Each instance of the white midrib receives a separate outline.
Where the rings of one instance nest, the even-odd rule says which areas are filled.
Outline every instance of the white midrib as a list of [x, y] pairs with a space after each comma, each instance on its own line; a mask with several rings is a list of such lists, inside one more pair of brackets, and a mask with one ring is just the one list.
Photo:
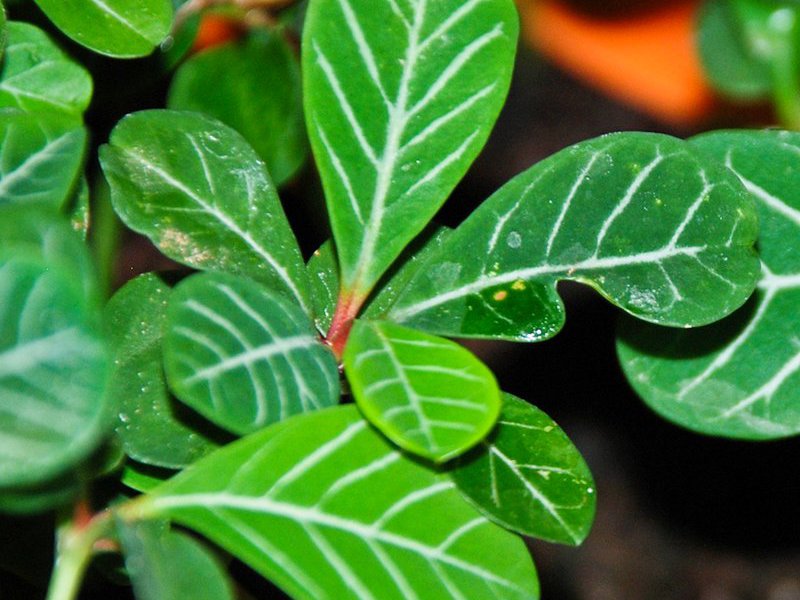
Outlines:
[[55, 139], [50, 141], [39, 151], [31, 155], [21, 164], [12, 171], [0, 174], [0, 198], [7, 194], [14, 186], [28, 177], [32, 171], [60, 152], [63, 146], [67, 145], [72, 139], [74, 131], [66, 133]]
[[90, 0], [91, 3], [110, 16], [124, 27], [142, 39], [150, 43], [151, 41], [132, 23], [126, 18], [108, 5], [104, 0]]
[[266, 497], [238, 496], [223, 492], [218, 493], [203, 493], [156, 497], [149, 503], [155, 511], [185, 508], [206, 508], [219, 507], [270, 515], [294, 520], [305, 527], [317, 525], [345, 532], [361, 539], [375, 541], [414, 552], [436, 562], [444, 563], [507, 588], [522, 591], [517, 584], [479, 566], [448, 554], [439, 548], [426, 545], [418, 541], [353, 520], [324, 512], [314, 507], [306, 507], [279, 501]]
[[708, 246], [693, 246], [681, 248], [662, 248], [657, 250], [626, 256], [616, 256], [601, 258], [592, 257], [580, 262], [569, 264], [544, 264], [515, 270], [492, 276], [484, 275], [472, 282], [423, 301], [412, 304], [392, 312], [392, 316], [395, 320], [402, 321], [431, 308], [493, 286], [520, 281], [527, 281], [539, 276], [580, 271], [621, 267], [639, 264], [657, 263], [663, 260], [681, 255], [694, 256], [706, 250]]
[[378, 241], [386, 207], [386, 202], [392, 178], [399, 155], [400, 141], [406, 125], [406, 121], [411, 79], [419, 54], [419, 41], [427, 0], [421, 0], [414, 14], [414, 21], [409, 34], [409, 42], [403, 64], [403, 69], [396, 101], [390, 111], [386, 145], [378, 166], [376, 185], [371, 204], [371, 210], [356, 262], [356, 270], [350, 285], [351, 290], [371, 286], [372, 273], [369, 272], [372, 265], [372, 258]]

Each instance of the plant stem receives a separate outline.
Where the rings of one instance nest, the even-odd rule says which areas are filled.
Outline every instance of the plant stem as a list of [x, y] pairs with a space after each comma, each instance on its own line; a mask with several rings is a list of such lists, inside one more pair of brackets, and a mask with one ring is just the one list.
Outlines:
[[326, 341], [333, 351], [336, 357], [340, 362], [351, 329], [354, 321], [364, 302], [364, 298], [359, 297], [354, 294], [343, 294], [339, 297], [329, 330], [326, 336]]
[[94, 516], [86, 523], [84, 522], [85, 502], [81, 501], [76, 505], [75, 516], [72, 520], [61, 527], [58, 533], [57, 554], [46, 600], [74, 600], [77, 596], [82, 582], [83, 576], [91, 560], [95, 544], [108, 533], [112, 523], [110, 513], [104, 512]]

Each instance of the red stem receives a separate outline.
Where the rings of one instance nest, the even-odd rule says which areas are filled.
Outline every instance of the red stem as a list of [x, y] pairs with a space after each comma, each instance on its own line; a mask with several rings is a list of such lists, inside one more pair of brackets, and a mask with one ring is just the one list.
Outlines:
[[355, 294], [350, 294], [346, 295], [340, 295], [329, 330], [326, 336], [326, 342], [332, 349], [337, 360], [341, 362], [342, 355], [354, 321], [363, 303], [364, 299], [356, 296]]

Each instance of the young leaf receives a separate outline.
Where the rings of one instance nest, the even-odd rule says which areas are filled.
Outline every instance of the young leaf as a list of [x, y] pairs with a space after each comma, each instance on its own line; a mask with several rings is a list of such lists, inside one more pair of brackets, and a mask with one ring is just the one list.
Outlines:
[[307, 264], [307, 269], [314, 309], [315, 321], [318, 330], [324, 334], [330, 327], [335, 310], [339, 292], [339, 276], [335, 250], [332, 241], [329, 240], [313, 253]]
[[70, 118], [52, 114], [30, 114], [14, 108], [0, 108], [0, 206], [11, 204], [34, 204], [48, 207], [54, 210], [60, 209], [72, 193], [82, 165], [86, 141], [86, 132]]
[[437, 253], [418, 271], [388, 315], [390, 319], [439, 334], [537, 341], [553, 336], [564, 323], [563, 306], [556, 292], [556, 281], [567, 278], [589, 284], [614, 303], [638, 317], [665, 325], [699, 325], [718, 319], [740, 306], [751, 292], [758, 276], [758, 261], [752, 248], [757, 233], [757, 219], [752, 199], [734, 176], [714, 161], [705, 159], [683, 141], [657, 134], [620, 133], [583, 142], [554, 155], [513, 179], [480, 207], [444, 243]]
[[28, 111], [50, 111], [69, 114], [80, 118], [91, 100], [93, 85], [90, 74], [61, 51], [42, 30], [30, 24], [12, 21], [8, 26], [8, 38], [4, 61], [0, 70], [0, 107], [16, 107]]
[[111, 188], [114, 207], [124, 222], [133, 229], [148, 236], [167, 256], [195, 268], [237, 273], [263, 282], [270, 288], [295, 300], [310, 314], [305, 269], [297, 243], [285, 217], [275, 190], [263, 163], [240, 134], [214, 119], [195, 113], [161, 110], [151, 110], [128, 115], [117, 125], [111, 135], [110, 144], [101, 148], [101, 162]]
[[797, 318], [797, 308], [800, 303], [800, 178], [797, 156], [800, 151], [800, 134], [774, 131], [752, 131], [710, 133], [693, 140], [694, 145], [725, 162], [741, 179], [757, 200], [761, 224], [759, 247], [762, 260], [762, 276], [754, 300], [725, 321], [699, 330], [679, 331], [623, 323], [618, 342], [618, 352], [628, 379], [649, 405], [662, 415], [686, 427], [710, 434], [750, 439], [774, 438], [800, 433], [800, 325]]
[[191, 277], [175, 287], [168, 311], [164, 351], [166, 373], [171, 388], [180, 399], [215, 423], [232, 432], [245, 434], [298, 413], [333, 405], [339, 401], [339, 377], [335, 359], [329, 349], [323, 345], [307, 315], [259, 284], [244, 278], [218, 273], [208, 273]]
[[326, 0], [310, 3], [304, 30], [303, 48], [304, 98], [308, 130], [324, 186], [341, 268], [343, 290], [362, 299], [411, 239], [422, 230], [453, 189], [486, 140], [508, 90], [517, 38], [517, 18], [512, 0], [446, 0], [411, 2], [360, 0]]
[[123, 548], [127, 570], [132, 582], [137, 600], [233, 600], [234, 596], [227, 574], [214, 555], [199, 542], [186, 534], [171, 530], [167, 523], [155, 522], [126, 523], [119, 519], [117, 526]]
[[146, 464], [175, 469], [189, 465], [216, 448], [216, 442], [204, 433], [198, 417], [193, 424], [187, 415], [178, 415], [176, 404], [167, 390], [162, 368], [162, 339], [170, 288], [151, 272], [132, 280], [116, 293], [106, 307], [106, 326], [115, 357], [110, 390], [111, 396], [119, 399], [119, 411], [116, 431], [122, 441], [125, 453], [132, 458]]
[[120, 58], [128, 58], [148, 55], [168, 34], [172, 20], [172, 6], [170, 0], [139, 0], [135, 3], [128, 0], [35, 0], [38, 6], [59, 29], [75, 41], [99, 53]]
[[87, 241], [91, 219], [90, 202], [90, 194], [88, 182], [85, 176], [82, 176], [78, 182], [78, 187], [72, 198], [66, 205], [68, 212], [70, 224], [75, 231], [79, 233], [84, 242]]
[[31, 485], [46, 481], [84, 458], [99, 442], [109, 423], [104, 392], [107, 370], [106, 352], [96, 321], [73, 274], [54, 265], [20, 255], [15, 258], [0, 259], [0, 433], [0, 486]]
[[561, 543], [578, 545], [586, 538], [594, 518], [596, 498], [592, 476], [582, 457], [563, 431], [544, 413], [528, 403], [505, 393], [503, 407], [496, 431], [472, 452], [459, 458], [454, 469], [449, 472], [461, 492], [494, 521], [521, 534]]
[[371, 429], [352, 405], [304, 415], [252, 435], [214, 453], [141, 500], [137, 511], [140, 515], [170, 518], [197, 530], [275, 582], [294, 598], [379, 598], [383, 600], [415, 598], [538, 598], [538, 582], [528, 551], [520, 539], [489, 522], [459, 496], [450, 480], [410, 460]]
[[264, 161], [274, 182], [279, 186], [292, 177], [304, 162], [307, 151], [307, 145], [303, 120], [299, 65], [287, 43], [279, 32], [268, 33], [254, 30], [242, 42], [221, 45], [195, 55], [180, 66], [176, 73], [169, 91], [168, 108], [202, 112], [218, 119], [240, 132]]
[[491, 371], [465, 348], [451, 341], [386, 322], [355, 321], [343, 358], [345, 371], [357, 404], [366, 417], [390, 439], [406, 450], [438, 462], [443, 462], [462, 453], [480, 441], [494, 427], [500, 408], [500, 393]]

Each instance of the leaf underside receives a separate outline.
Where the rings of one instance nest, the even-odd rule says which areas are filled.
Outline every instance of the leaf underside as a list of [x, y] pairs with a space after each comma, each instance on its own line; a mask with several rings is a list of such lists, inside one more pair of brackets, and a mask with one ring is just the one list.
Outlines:
[[558, 280], [571, 279], [588, 284], [617, 305], [639, 318], [666, 325], [700, 325], [720, 318], [743, 304], [758, 278], [758, 261], [752, 247], [757, 234], [757, 218], [751, 197], [733, 175], [680, 140], [659, 134], [619, 133], [583, 142], [560, 152], [511, 180], [449, 235], [437, 252], [418, 270], [387, 317], [420, 329], [446, 335], [536, 341], [553, 336], [563, 325], [564, 311], [555, 287]]
[[354, 406], [344, 406], [301, 416], [250, 436], [215, 453], [154, 492], [141, 508], [144, 514], [171, 518], [198, 531], [277, 583], [294, 598], [398, 598], [538, 598], [538, 583], [530, 557], [521, 539], [487, 521], [460, 497], [452, 482], [404, 457], [366, 424]]
[[724, 162], [743, 182], [756, 199], [761, 223], [759, 246], [762, 262], [762, 274], [755, 297], [742, 309], [724, 321], [698, 330], [680, 331], [622, 323], [618, 343], [618, 352], [628, 379], [649, 405], [662, 415], [684, 426], [710, 434], [750, 439], [776, 438], [800, 433], [800, 326], [797, 319], [797, 308], [800, 304], [800, 171], [797, 160], [800, 153], [800, 134], [771, 131], [755, 132], [714, 132], [692, 140], [697, 147]]

